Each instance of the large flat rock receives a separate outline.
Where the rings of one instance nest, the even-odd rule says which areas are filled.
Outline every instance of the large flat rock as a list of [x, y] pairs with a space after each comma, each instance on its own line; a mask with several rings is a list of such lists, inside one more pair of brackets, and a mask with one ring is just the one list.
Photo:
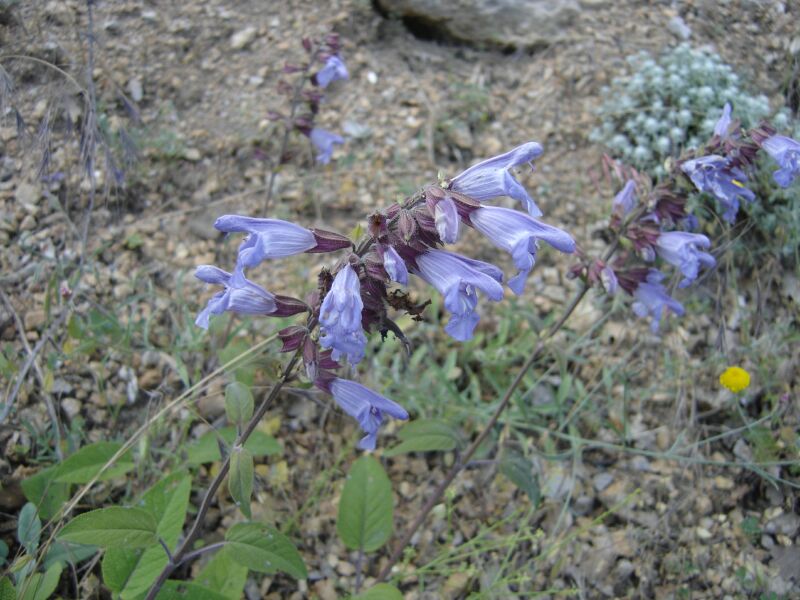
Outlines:
[[578, 0], [448, 0], [444, 2], [440, 0], [377, 0], [379, 7], [388, 14], [400, 17], [431, 31], [439, 32], [442, 36], [472, 44], [519, 48], [531, 48], [545, 46], [561, 38], [571, 25], [580, 8]]

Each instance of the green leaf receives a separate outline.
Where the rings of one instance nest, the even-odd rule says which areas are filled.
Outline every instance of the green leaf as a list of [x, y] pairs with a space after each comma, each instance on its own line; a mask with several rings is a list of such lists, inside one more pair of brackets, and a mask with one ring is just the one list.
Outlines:
[[[123, 446], [119, 442], [96, 442], [82, 448], [64, 460], [58, 468], [54, 477], [57, 482], [83, 484], [90, 482]], [[128, 452], [121, 456], [118, 460], [100, 475], [99, 481], [104, 481], [124, 474], [134, 467], [132, 455]]]
[[[255, 364], [251, 355], [251, 358], [240, 360], [233, 369], [229, 370], [236, 380], [241, 382], [249, 386], [253, 385], [255, 378]], [[249, 350], [250, 346], [246, 341], [237, 338], [231, 341], [223, 348], [218, 353], [218, 357], [221, 364], [225, 364]]]
[[499, 471], [527, 494], [531, 502], [534, 506], [538, 506], [541, 499], [541, 494], [537, 479], [534, 475], [531, 463], [527, 459], [520, 455], [515, 453], [508, 453], [503, 456], [500, 462]]
[[337, 530], [346, 547], [352, 550], [374, 551], [383, 546], [390, 537], [393, 530], [393, 502], [391, 484], [380, 462], [370, 455], [364, 455], [353, 464], [347, 477], [341, 496], [337, 521]]
[[88, 558], [94, 555], [98, 550], [97, 546], [77, 544], [56, 540], [51, 544], [42, 564], [44, 569], [48, 569], [52, 565], [56, 563], [69, 564], [75, 565]]
[[447, 451], [452, 450], [461, 445], [461, 439], [458, 431], [445, 421], [434, 419], [413, 421], [404, 426], [398, 433], [401, 443], [385, 452], [385, 456], [390, 457], [409, 452], [440, 451]]
[[305, 579], [307, 575], [306, 568], [300, 555], [291, 541], [271, 526], [259, 523], [240, 523], [232, 526], [225, 535], [227, 543], [223, 551], [227, 552], [231, 560], [252, 570], [261, 573], [272, 574], [278, 571], [284, 572], [297, 579]]
[[226, 415], [230, 424], [240, 427], [252, 417], [254, 410], [254, 399], [249, 387], [238, 381], [226, 386], [225, 395], [225, 405]]
[[60, 466], [51, 466], [20, 482], [26, 498], [38, 507], [39, 514], [42, 519], [49, 520], [64, 506], [69, 499], [69, 485], [54, 481]]
[[4, 576], [5, 577], [0, 578], [0, 600], [16, 600], [17, 596], [16, 591], [10, 579]]
[[72, 519], [59, 533], [58, 538], [78, 543], [95, 545], [105, 548], [121, 547], [126, 548], [146, 547], [157, 544], [157, 538], [156, 534], [157, 522], [150, 512], [141, 508], [129, 508], [112, 506], [83, 513]]
[[231, 600], [241, 600], [247, 577], [248, 569], [232, 560], [228, 554], [221, 551], [216, 553], [195, 578], [197, 583], [221, 594]]
[[[172, 580], [167, 580], [156, 597], [156, 600], [228, 600], [227, 596], [196, 583], [192, 582]], [[242, 597], [238, 595], [237, 600]]]
[[[142, 551], [135, 551], [123, 548], [111, 548], [107, 550], [102, 563], [104, 582], [123, 599], [136, 598], [145, 594], [169, 561], [161, 545], [155, 545]], [[138, 506], [149, 512], [157, 522], [156, 535], [173, 551], [180, 536], [188, 507], [192, 479], [185, 473], [179, 472], [171, 475], [156, 484], [143, 494]]]
[[379, 583], [368, 590], [356, 596], [352, 596], [350, 600], [403, 600], [403, 594], [395, 587], [389, 584], [383, 583]]
[[23, 507], [18, 516], [17, 531], [17, 539], [30, 554], [35, 555], [38, 547], [41, 533], [41, 521], [38, 519], [36, 506], [28, 501]]
[[44, 574], [38, 573], [33, 574], [29, 579], [20, 583], [18, 591], [22, 592], [19, 596], [20, 600], [47, 600], [53, 593], [57, 587], [59, 582], [63, 567], [59, 562], [50, 566]]
[[237, 447], [233, 449], [231, 456], [228, 484], [230, 493], [236, 504], [247, 518], [251, 518], [250, 501], [253, 487], [254, 475], [254, 471], [253, 458], [249, 451], [244, 448]]
[[[226, 427], [218, 430], [208, 432], [187, 447], [188, 462], [193, 465], [197, 465], [221, 460], [218, 442], [218, 436], [230, 447], [236, 439], [236, 430], [232, 427]], [[265, 456], [280, 453], [282, 448], [275, 438], [260, 431], [255, 430], [243, 446], [255, 457]]]
[[143, 549], [109, 548], [103, 556], [101, 567], [103, 582], [112, 592], [119, 594], [125, 587], [131, 574], [135, 569], [143, 553]]

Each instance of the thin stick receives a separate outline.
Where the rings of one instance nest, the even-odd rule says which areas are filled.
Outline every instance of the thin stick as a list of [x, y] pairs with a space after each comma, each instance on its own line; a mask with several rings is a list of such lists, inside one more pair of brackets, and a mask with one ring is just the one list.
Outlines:
[[[230, 468], [230, 454], [227, 455], [218, 473], [206, 491], [197, 513], [190, 529], [181, 545], [172, 556], [149, 591], [145, 600], [154, 600], [163, 585], [175, 569], [183, 563], [191, 554], [190, 549], [199, 533], [214, 497], [221, 485]], [[234, 444], [239, 445], [244, 444], [255, 429], [290, 376], [299, 360], [302, 353], [302, 347], [294, 355], [285, 368], [282, 375], [269, 394], [262, 403]]]
[[[403, 551], [435, 505], [439, 502], [444, 493], [455, 478], [469, 463], [472, 457], [488, 435], [510, 403], [512, 396], [521, 383], [527, 372], [539, 358], [545, 346], [545, 342], [553, 337], [564, 325], [568, 319], [586, 295], [591, 286], [583, 284], [581, 288], [575, 295], [559, 319], [539, 341], [529, 357], [520, 369], [512, 383], [507, 389], [500, 403], [489, 421], [463, 455], [456, 461], [424, 505], [411, 525], [407, 528], [378, 577], [378, 581], [385, 580], [392, 568], [398, 561]], [[602, 260], [607, 263], [618, 247], [622, 231], [617, 235], [604, 254]]]
[[[61, 433], [60, 422], [53, 401], [52, 396], [46, 389], [44, 375], [36, 359], [38, 352], [34, 352], [30, 346], [25, 336], [25, 329], [23, 323], [8, 297], [4, 291], [0, 290], [0, 297], [14, 320], [19, 336], [34, 369], [35, 374], [41, 388], [46, 407], [52, 422], [52, 428], [54, 433], [55, 439], [54, 449], [59, 460], [63, 460], [63, 452], [61, 448]], [[49, 329], [42, 337], [42, 343], [36, 345], [39, 351], [49, 336]], [[12, 398], [7, 401], [4, 411], [4, 416], [10, 408]], [[21, 375], [22, 379], [28, 371]]]
[[553, 337], [563, 326], [588, 291], [589, 286], [583, 285], [564, 312], [559, 320], [539, 341], [531, 354], [518, 372], [515, 378], [504, 394], [503, 398], [492, 416], [478, 436], [460, 458], [451, 468], [421, 509], [412, 523], [405, 531], [385, 566], [378, 577], [378, 581], [385, 580], [415, 533], [421, 526], [430, 512], [440, 500], [446, 490], [455, 478], [467, 464], [491, 431], [509, 404], [514, 393], [521, 383], [527, 372], [539, 358], [545, 346], [545, 341]]

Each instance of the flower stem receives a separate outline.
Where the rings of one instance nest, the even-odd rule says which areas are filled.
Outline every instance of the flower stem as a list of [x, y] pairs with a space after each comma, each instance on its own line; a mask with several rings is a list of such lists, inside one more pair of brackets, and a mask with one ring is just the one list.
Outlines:
[[290, 134], [293, 127], [293, 122], [297, 109], [301, 102], [301, 93], [304, 86], [308, 79], [308, 73], [318, 57], [321, 47], [319, 44], [313, 51], [309, 53], [309, 59], [295, 84], [290, 104], [290, 112], [289, 116], [284, 123], [284, 132], [278, 153], [271, 165], [264, 206], [264, 214], [267, 216], [274, 190], [274, 184], [282, 158], [287, 148]]
[[467, 464], [491, 431], [509, 404], [514, 393], [518, 388], [527, 372], [539, 358], [545, 347], [545, 342], [552, 337], [561, 329], [588, 291], [589, 287], [582, 283], [581, 289], [577, 292], [557, 323], [545, 334], [540, 339], [533, 351], [518, 372], [514, 380], [506, 390], [495, 412], [469, 447], [453, 465], [420, 510], [416, 518], [406, 530], [383, 569], [378, 577], [378, 581], [385, 580], [415, 533], [422, 525], [429, 513], [440, 500], [444, 493], [455, 478]]
[[[199, 533], [206, 515], [213, 499], [221, 485], [230, 468], [230, 453], [225, 458], [218, 473], [206, 491], [192, 525], [183, 542], [173, 555], [149, 591], [146, 600], [154, 600], [163, 585], [175, 569], [187, 560], [199, 554], [191, 552], [191, 548]], [[291, 375], [301, 356], [302, 350], [298, 350], [286, 366], [280, 378], [268, 395], [262, 402], [258, 409], [242, 432], [237, 438], [234, 445], [244, 444], [255, 429], [270, 407], [280, 391]]]

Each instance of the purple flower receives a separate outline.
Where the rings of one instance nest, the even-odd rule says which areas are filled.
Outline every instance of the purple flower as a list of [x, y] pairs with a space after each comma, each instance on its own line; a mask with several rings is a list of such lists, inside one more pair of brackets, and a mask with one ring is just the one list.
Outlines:
[[440, 238], [443, 243], [453, 243], [457, 241], [459, 233], [459, 227], [460, 221], [457, 209], [454, 200], [448, 196], [436, 202], [433, 212], [434, 214], [435, 225]]
[[378, 245], [382, 255], [383, 265], [391, 280], [403, 285], [408, 285], [408, 271], [405, 263], [395, 249], [390, 245]]
[[680, 287], [686, 287], [697, 278], [700, 267], [713, 267], [716, 261], [713, 256], [700, 250], [700, 248], [710, 248], [710, 240], [703, 235], [678, 231], [662, 232], [655, 243], [655, 250], [660, 257], [674, 266], [678, 267], [685, 278], [679, 283]]
[[636, 203], [636, 198], [635, 193], [636, 183], [632, 180], [628, 180], [623, 188], [615, 197], [612, 202], [612, 210], [622, 217], [624, 217], [632, 211]]
[[755, 194], [743, 184], [748, 180], [743, 171], [737, 167], [730, 166], [728, 159], [715, 155], [711, 155], [687, 161], [680, 167], [688, 175], [698, 190], [712, 194], [724, 207], [723, 219], [730, 223], [734, 223], [739, 207], [739, 196], [750, 202], [755, 201]]
[[723, 108], [722, 114], [715, 126], [713, 133], [723, 139], [726, 137], [731, 123], [731, 107], [730, 103], [726, 102]]
[[335, 378], [328, 382], [317, 382], [318, 386], [331, 394], [342, 409], [348, 414], [358, 420], [360, 426], [367, 434], [358, 444], [359, 449], [374, 450], [378, 431], [387, 415], [397, 419], [406, 420], [410, 417], [402, 406], [387, 398], [354, 381], [339, 378]]
[[510, 168], [531, 162], [542, 153], [543, 149], [541, 145], [535, 142], [528, 142], [506, 153], [481, 162], [471, 167], [452, 179], [449, 185], [450, 189], [457, 191], [479, 201], [487, 200], [501, 196], [509, 196], [523, 203], [531, 216], [541, 216], [542, 213], [524, 188], [509, 171]]
[[611, 267], [605, 266], [599, 271], [599, 276], [602, 286], [609, 295], [615, 295], [618, 289], [618, 280], [614, 271]]
[[776, 183], [781, 187], [786, 188], [790, 186], [794, 178], [800, 175], [800, 142], [788, 137], [777, 135], [773, 135], [762, 142], [762, 147], [772, 158], [778, 162], [780, 168], [772, 174]]
[[327, 60], [324, 66], [316, 73], [315, 78], [316, 84], [325, 89], [331, 82], [338, 80], [346, 80], [349, 76], [346, 66], [339, 56], [331, 55]]
[[458, 341], [470, 340], [480, 317], [474, 312], [477, 305], [477, 289], [481, 290], [493, 301], [499, 301], [503, 298], [502, 271], [493, 265], [461, 256], [444, 250], [431, 249], [416, 258], [417, 268], [414, 272], [440, 292], [444, 298], [445, 306], [452, 316], [445, 328], [446, 332]]
[[340, 136], [320, 128], [314, 127], [308, 135], [312, 143], [320, 152], [316, 157], [317, 162], [327, 165], [330, 161], [334, 145], [344, 143], [344, 139]]
[[326, 349], [332, 349], [332, 357], [336, 362], [343, 354], [351, 364], [357, 364], [363, 358], [366, 339], [362, 329], [362, 318], [363, 303], [360, 293], [360, 284], [358, 276], [352, 267], [348, 263], [337, 274], [330, 290], [325, 297], [321, 306], [319, 319], [322, 335], [320, 339], [321, 346]]
[[312, 232], [298, 225], [282, 220], [257, 218], [234, 215], [225, 215], [218, 218], [213, 226], [219, 230], [227, 233], [238, 232], [244, 232], [248, 234], [239, 249], [238, 261], [243, 267], [248, 268], [254, 267], [265, 259], [282, 258], [308, 251], [317, 245], [316, 238]]
[[488, 237], [495, 246], [510, 253], [519, 272], [516, 276], [508, 281], [509, 287], [518, 295], [522, 293], [527, 276], [535, 263], [538, 240], [542, 240], [564, 253], [572, 253], [575, 249], [575, 242], [567, 233], [555, 227], [545, 224], [522, 212], [500, 207], [484, 206], [470, 213], [470, 221], [475, 228]]
[[208, 302], [207, 306], [199, 314], [195, 322], [199, 327], [207, 329], [209, 325], [209, 315], [219, 315], [226, 311], [250, 315], [266, 315], [274, 313], [277, 309], [275, 296], [258, 285], [248, 280], [240, 269], [235, 270], [233, 274], [227, 272], [215, 266], [207, 265], [202, 265], [197, 267], [195, 274], [197, 278], [207, 283], [225, 286], [224, 290], [215, 294]]
[[670, 311], [679, 316], [684, 314], [684, 309], [682, 305], [668, 295], [660, 282], [663, 276], [659, 271], [649, 270], [646, 281], [640, 282], [633, 293], [635, 300], [631, 307], [637, 315], [641, 317], [652, 316], [651, 329], [655, 334], [658, 330], [662, 316], [666, 311]]

